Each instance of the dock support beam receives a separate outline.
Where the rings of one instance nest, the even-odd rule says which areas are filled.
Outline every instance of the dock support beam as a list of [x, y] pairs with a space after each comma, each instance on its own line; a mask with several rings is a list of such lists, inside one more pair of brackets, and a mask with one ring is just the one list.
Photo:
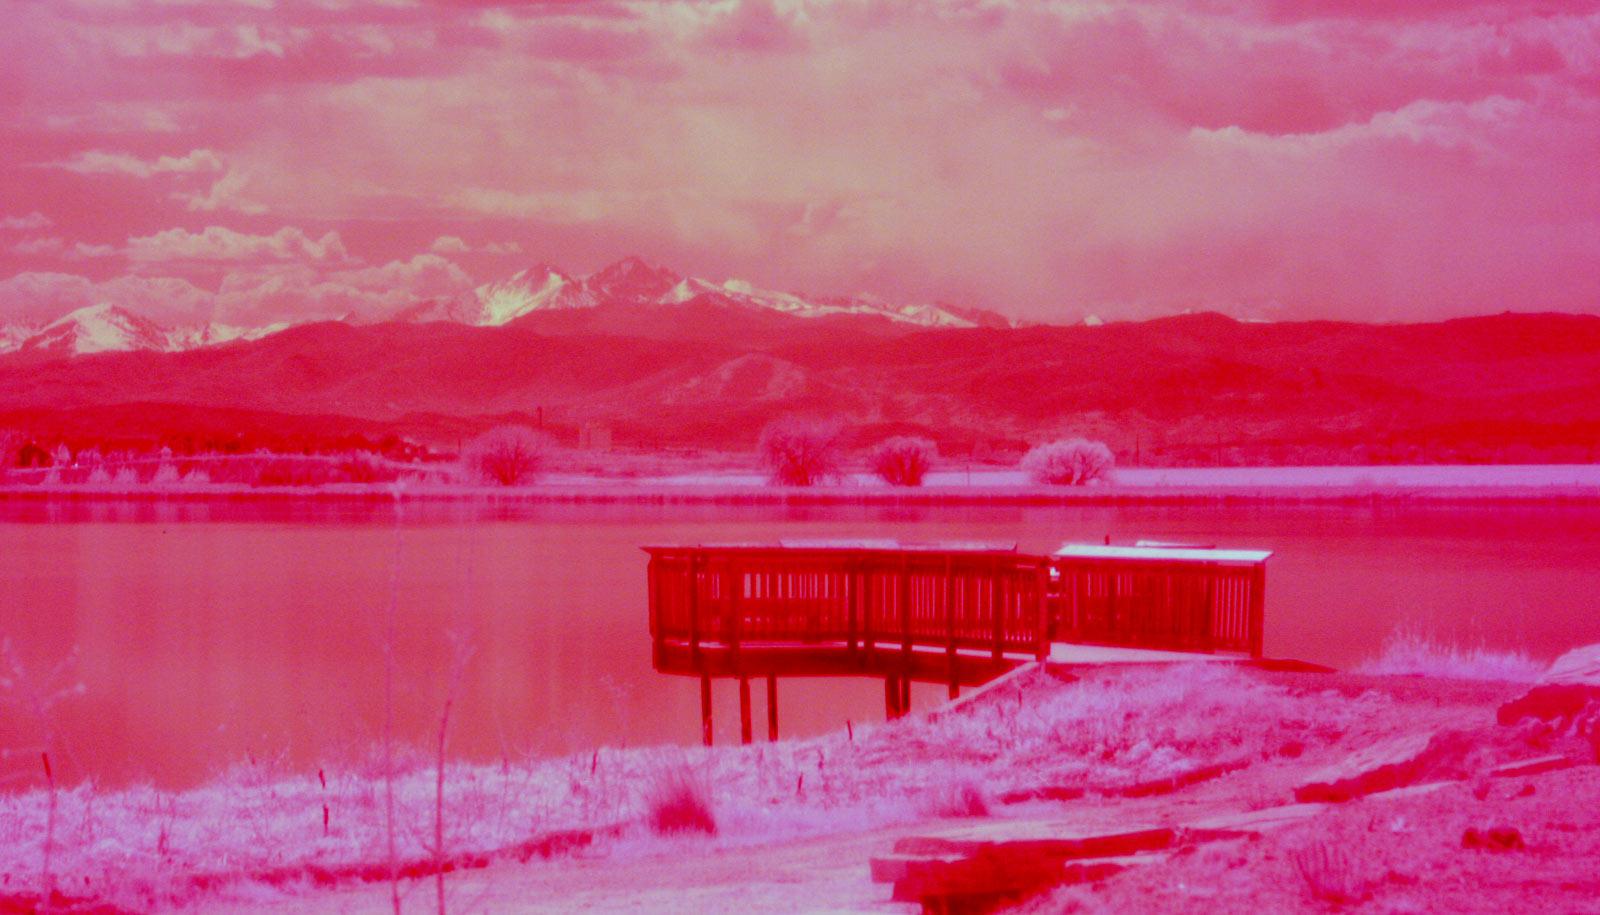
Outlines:
[[778, 718], [777, 679], [775, 675], [768, 675], [767, 680], [768, 740], [776, 743], [778, 739]]
[[700, 690], [702, 721], [703, 744], [709, 748], [713, 743], [713, 726], [711, 692], [711, 678], [703, 673], [700, 678]]
[[899, 717], [900, 693], [900, 687], [896, 677], [891, 675], [884, 678], [885, 693], [885, 719], [893, 719]]
[[741, 743], [747, 745], [752, 742], [752, 718], [750, 685], [748, 677], [742, 674], [739, 677], [739, 688], [741, 736]]

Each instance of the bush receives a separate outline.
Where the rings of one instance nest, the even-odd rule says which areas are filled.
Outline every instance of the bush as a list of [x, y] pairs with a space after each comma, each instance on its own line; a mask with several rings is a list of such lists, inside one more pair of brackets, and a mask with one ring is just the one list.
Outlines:
[[705, 786], [686, 768], [676, 768], [662, 773], [652, 788], [647, 799], [649, 825], [654, 833], [663, 835], [697, 832], [715, 836], [717, 827]]
[[925, 438], [909, 437], [896, 437], [883, 441], [873, 453], [873, 468], [875, 473], [887, 483], [897, 486], [920, 486], [938, 455], [935, 443]]
[[1114, 458], [1108, 446], [1101, 442], [1075, 438], [1061, 440], [1035, 446], [1023, 457], [1020, 467], [1036, 482], [1054, 485], [1082, 485], [1097, 481], [1109, 481], [1114, 465]]
[[4, 478], [9, 470], [16, 466], [18, 454], [25, 440], [21, 434], [10, 430], [0, 430], [0, 479]]
[[841, 427], [836, 423], [809, 419], [787, 418], [770, 424], [764, 429], [759, 440], [758, 449], [763, 464], [771, 474], [772, 482], [779, 485], [809, 486], [827, 479], [837, 477], [839, 472]]
[[468, 475], [484, 481], [504, 486], [515, 486], [531, 481], [543, 467], [553, 444], [549, 436], [526, 426], [508, 425], [494, 428], [473, 439], [463, 448], [462, 462]]
[[378, 482], [385, 476], [377, 458], [372, 454], [365, 452], [359, 452], [342, 459], [338, 465], [338, 474], [343, 480], [354, 483], [367, 484]]

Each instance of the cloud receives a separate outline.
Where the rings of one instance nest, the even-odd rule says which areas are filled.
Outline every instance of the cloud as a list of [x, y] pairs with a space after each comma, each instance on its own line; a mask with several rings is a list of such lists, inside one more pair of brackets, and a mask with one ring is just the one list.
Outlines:
[[[376, 307], [398, 297], [333, 272], [412, 262], [420, 248], [479, 268], [518, 239], [534, 256], [584, 269], [635, 252], [703, 276], [747, 276], [763, 287], [969, 302], [1036, 319], [1082, 312], [1128, 318], [1193, 307], [1353, 318], [1424, 318], [1520, 307], [1600, 310], [1595, 234], [1600, 220], [1600, 20], [1592, 3], [1394, 2], [1243, 0], [1115, 4], [873, 0], [612, 4], [467, 2], [278, 2], [266, 6], [121, 0], [108, 4], [21, 4], [0, 38], [0, 196], [15, 213], [49, 212], [52, 239], [6, 255], [7, 268], [48, 272], [71, 245], [124, 236], [134, 275], [175, 273], [230, 292], [238, 306], [279, 314]], [[161, 231], [201, 214], [211, 229]]]
[[194, 212], [232, 211], [244, 214], [257, 215], [268, 212], [267, 206], [243, 196], [244, 189], [249, 179], [243, 171], [231, 168], [222, 177], [213, 182], [205, 193], [174, 192], [172, 197], [185, 203], [187, 210]]
[[127, 276], [99, 282], [80, 275], [55, 272], [29, 271], [0, 281], [0, 323], [41, 326], [73, 310], [107, 302], [128, 308], [168, 326], [202, 322], [209, 319], [213, 303], [213, 295], [180, 278]]
[[523, 247], [518, 242], [491, 242], [475, 248], [456, 235], [444, 235], [435, 239], [430, 246], [430, 251], [437, 254], [453, 254], [482, 253], [495, 255], [523, 254]]
[[423, 301], [467, 294], [474, 283], [460, 267], [436, 254], [419, 254], [405, 260], [395, 260], [379, 266], [322, 273], [303, 264], [285, 264], [233, 271], [225, 276], [216, 298], [217, 320], [232, 324], [259, 324], [287, 318], [374, 321], [401, 309]]
[[223, 161], [218, 154], [208, 149], [196, 149], [183, 156], [160, 156], [149, 161], [126, 153], [91, 150], [82, 152], [65, 161], [52, 163], [52, 167], [83, 174], [119, 174], [145, 179], [164, 174], [188, 174], [223, 170]]
[[79, 242], [71, 242], [59, 237], [39, 237], [16, 242], [10, 249], [13, 253], [25, 256], [48, 256], [71, 260], [76, 260], [114, 256], [117, 252], [116, 246]]
[[36, 230], [52, 226], [54, 221], [36, 210], [25, 215], [19, 216], [6, 216], [0, 217], [0, 229], [9, 230]]
[[714, 19], [704, 32], [703, 40], [706, 45], [716, 49], [746, 52], [794, 52], [805, 48], [806, 42], [793, 18], [780, 14], [771, 0], [739, 0], [730, 11]]
[[241, 262], [286, 261], [342, 263], [350, 259], [338, 233], [330, 231], [315, 239], [297, 227], [285, 227], [270, 235], [253, 235], [214, 225], [197, 232], [175, 228], [129, 239], [126, 250], [129, 259], [137, 263], [160, 263], [176, 261], [201, 262]]

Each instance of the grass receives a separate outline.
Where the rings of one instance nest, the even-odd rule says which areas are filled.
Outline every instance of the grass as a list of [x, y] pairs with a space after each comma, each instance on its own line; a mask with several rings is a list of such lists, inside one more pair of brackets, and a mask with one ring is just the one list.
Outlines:
[[[176, 793], [145, 787], [105, 792], [88, 783], [59, 790], [54, 864], [59, 883], [131, 909], [150, 909], [207, 893], [245, 892], [253, 884], [389, 877], [387, 843], [394, 838], [396, 869], [410, 880], [433, 874], [446, 847], [451, 861], [471, 862], [629, 836], [751, 845], [807, 836], [855, 832], [937, 816], [982, 815], [990, 799], [1060, 786], [1113, 796], [1130, 785], [1173, 778], [1219, 762], [1277, 759], [1287, 745], [1323, 753], [1365, 723], [1395, 719], [1394, 700], [1376, 691], [1348, 697], [1329, 690], [1290, 689], [1286, 680], [1220, 665], [1198, 664], [1155, 669], [1094, 672], [1068, 684], [1041, 673], [940, 716], [912, 716], [818, 738], [728, 747], [601, 749], [561, 758], [505, 758], [494, 764], [438, 763], [437, 749], [396, 748], [394, 769], [382, 764], [382, 752], [351, 760], [326, 760], [304, 773], [285, 770], [270, 760], [238, 768], [209, 784]], [[49, 799], [38, 790], [0, 796], [0, 877], [21, 892], [31, 891]], [[393, 785], [393, 829], [386, 822], [386, 788]]]
[[708, 788], [686, 765], [659, 773], [647, 799], [647, 816], [650, 829], [658, 835], [671, 835], [687, 833], [717, 834], [717, 825]]
[[1449, 679], [1523, 683], [1531, 683], [1543, 673], [1546, 666], [1522, 652], [1487, 649], [1481, 646], [1467, 648], [1443, 642], [1413, 631], [1400, 630], [1389, 637], [1377, 656], [1358, 666], [1356, 672], [1377, 675], [1405, 675]]

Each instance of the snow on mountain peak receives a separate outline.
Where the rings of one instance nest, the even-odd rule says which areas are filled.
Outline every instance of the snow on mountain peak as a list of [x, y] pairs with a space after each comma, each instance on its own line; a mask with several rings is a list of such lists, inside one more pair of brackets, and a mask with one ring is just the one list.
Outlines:
[[146, 351], [163, 352], [186, 350], [240, 340], [255, 340], [289, 327], [288, 322], [252, 327], [208, 323], [169, 329], [144, 316], [110, 303], [101, 303], [75, 310], [41, 327], [0, 327], [0, 353], [17, 352], [65, 356], [110, 352]]
[[507, 280], [481, 285], [474, 292], [479, 309], [475, 319], [467, 323], [490, 326], [502, 325], [533, 311], [555, 308], [586, 307], [596, 303], [567, 274], [548, 264], [539, 264], [515, 274]]
[[683, 279], [669, 269], [653, 267], [637, 257], [629, 257], [608, 266], [584, 279], [584, 285], [595, 294], [596, 298], [603, 301], [618, 301], [636, 304], [659, 304]]
[[101, 352], [143, 350], [166, 351], [172, 347], [167, 330], [149, 319], [112, 304], [103, 303], [76, 310], [48, 324], [36, 334], [22, 341], [19, 349], [26, 351], [48, 351], [74, 355]]

